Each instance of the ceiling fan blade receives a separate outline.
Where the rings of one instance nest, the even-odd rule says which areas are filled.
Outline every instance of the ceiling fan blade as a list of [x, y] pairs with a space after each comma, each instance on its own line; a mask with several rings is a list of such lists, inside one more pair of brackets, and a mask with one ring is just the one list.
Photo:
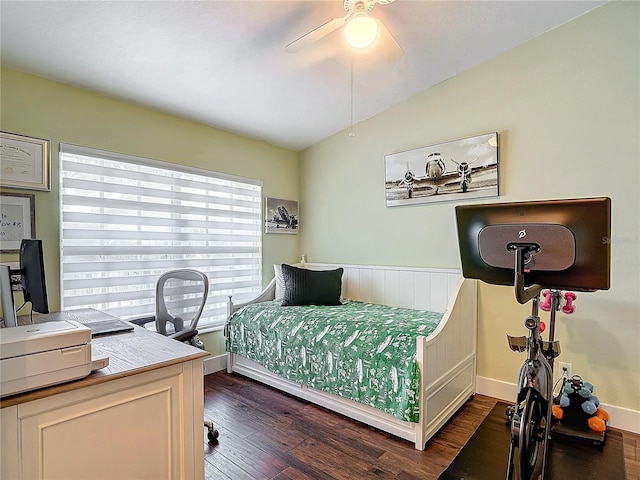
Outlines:
[[302, 36], [285, 46], [285, 50], [289, 53], [296, 53], [319, 40], [330, 33], [341, 27], [345, 24], [346, 20], [351, 14], [350, 13], [344, 17], [331, 20]]
[[395, 38], [380, 19], [376, 19], [379, 31], [379, 43], [381, 46], [381, 54], [390, 61], [394, 61], [400, 59], [404, 54], [402, 47], [398, 43]]

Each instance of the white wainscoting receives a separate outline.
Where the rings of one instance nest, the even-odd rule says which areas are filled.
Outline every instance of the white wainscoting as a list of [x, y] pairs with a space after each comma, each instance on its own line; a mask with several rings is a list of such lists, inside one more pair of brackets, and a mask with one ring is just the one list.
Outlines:
[[444, 313], [461, 277], [461, 271], [454, 269], [439, 269], [411, 267], [396, 267], [349, 265], [318, 263], [309, 263], [306, 268], [315, 269], [328, 269], [342, 267], [344, 271], [342, 281], [342, 296], [354, 300], [420, 310], [426, 310]]

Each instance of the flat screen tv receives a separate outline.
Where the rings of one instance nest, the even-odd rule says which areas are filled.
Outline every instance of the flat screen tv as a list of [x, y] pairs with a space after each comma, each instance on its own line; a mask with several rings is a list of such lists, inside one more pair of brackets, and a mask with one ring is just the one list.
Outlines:
[[514, 275], [516, 271], [516, 250], [524, 248], [524, 285], [539, 285], [543, 288], [583, 291], [605, 290], [610, 288], [611, 200], [607, 197], [594, 198], [466, 205], [456, 207], [457, 230], [463, 273], [464, 277], [478, 279], [494, 285], [514, 285]]

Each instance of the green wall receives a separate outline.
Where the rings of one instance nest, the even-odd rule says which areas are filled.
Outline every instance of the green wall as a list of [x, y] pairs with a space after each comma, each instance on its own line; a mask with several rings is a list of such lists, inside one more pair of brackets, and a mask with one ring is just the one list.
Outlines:
[[[498, 130], [500, 137], [500, 199], [488, 198], [487, 202], [601, 196], [612, 197], [612, 288], [608, 291], [578, 294], [574, 316], [559, 315], [556, 334], [562, 345], [562, 361], [572, 362], [573, 371], [593, 383], [602, 402], [640, 411], [640, 291], [639, 287], [640, 153], [640, 74], [640, 2], [613, 2], [421, 93], [375, 117], [354, 126], [355, 138], [343, 131], [301, 153], [301, 214], [305, 220], [301, 235], [300, 251], [306, 253], [310, 262], [323, 262], [460, 268], [454, 213], [455, 202], [391, 208], [384, 207], [384, 155]], [[510, 351], [504, 334], [525, 335], [522, 321], [530, 311], [516, 303], [512, 288], [480, 285], [478, 375], [515, 384], [522, 356]]]
[[[263, 180], [263, 196], [298, 199], [298, 154], [284, 149], [101, 95], [19, 72], [8, 68], [0, 70], [0, 127], [2, 131], [49, 139], [51, 143], [51, 178], [52, 188], [50, 192], [33, 192], [36, 196], [36, 234], [44, 243], [49, 301], [51, 311], [59, 310], [59, 258], [60, 254], [58, 153], [60, 142], [73, 144], [181, 164]], [[298, 259], [298, 236], [263, 234], [263, 283], [273, 278], [272, 263], [293, 262]], [[216, 354], [224, 351], [220, 332], [203, 336], [207, 349]], [[0, 255], [0, 262], [17, 261], [17, 255]]]

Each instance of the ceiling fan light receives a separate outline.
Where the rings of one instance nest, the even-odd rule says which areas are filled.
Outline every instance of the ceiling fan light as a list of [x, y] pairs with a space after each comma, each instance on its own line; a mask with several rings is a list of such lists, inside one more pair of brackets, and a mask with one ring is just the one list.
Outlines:
[[347, 24], [344, 31], [347, 40], [349, 44], [356, 48], [365, 48], [372, 44], [378, 34], [378, 26], [376, 21], [363, 13], [355, 15]]

